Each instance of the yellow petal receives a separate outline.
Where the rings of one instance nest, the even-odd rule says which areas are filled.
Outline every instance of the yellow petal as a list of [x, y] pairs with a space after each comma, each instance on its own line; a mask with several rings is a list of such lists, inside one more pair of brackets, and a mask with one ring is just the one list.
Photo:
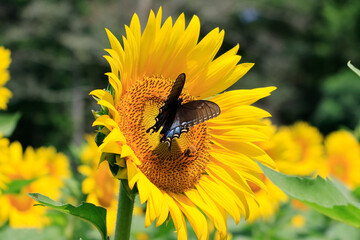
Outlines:
[[[206, 81], [213, 78], [221, 79], [221, 74], [227, 73], [226, 74], [226, 76], [223, 81], [218, 81], [212, 80], [208, 82], [213, 84], [212, 85], [208, 85], [207, 90], [202, 92], [200, 96], [201, 99], [210, 97], [225, 90], [231, 86], [242, 77], [251, 69], [254, 64], [252, 63], [243, 63], [235, 66], [231, 73], [229, 74], [228, 70], [225, 70], [221, 69], [221, 64], [219, 63], [215, 63], [219, 65], [213, 66], [213, 72], [207, 76]], [[232, 64], [237, 63], [240, 59], [240, 58], [236, 56], [231, 56], [233, 57], [229, 57], [226, 61], [228, 67], [233, 66]]]
[[276, 166], [272, 159], [259, 147], [254, 144], [247, 142], [249, 143], [239, 142], [233, 142], [218, 140], [212, 139], [212, 142], [219, 146], [220, 147], [227, 149], [231, 151], [242, 153], [251, 157], [252, 157], [262, 163], [272, 168], [276, 168]]
[[164, 223], [167, 218], [168, 218], [169, 212], [169, 208], [166, 202], [167, 201], [163, 201], [162, 205], [159, 207], [161, 207], [161, 211], [160, 215], [159, 215], [156, 223], [156, 227], [157, 227]]
[[212, 179], [220, 179], [223, 181], [227, 183], [227, 185], [231, 185], [233, 186], [242, 192], [250, 195], [254, 195], [251, 189], [244, 179], [243, 179], [241, 175], [231, 169], [226, 169], [222, 168], [215, 164], [211, 163], [210, 162], [207, 166], [207, 172], [211, 177], [212, 175]]
[[206, 240], [209, 238], [209, 234], [208, 225], [205, 217], [204, 216], [198, 209], [188, 198], [181, 194], [171, 194], [171, 195], [176, 201], [181, 210], [185, 215], [192, 226], [195, 232], [198, 239], [202, 240]]
[[208, 199], [207, 200], [207, 201], [203, 200], [198, 191], [194, 190], [190, 190], [185, 192], [186, 196], [197, 206], [207, 215], [214, 224], [218, 231], [224, 233], [222, 234], [226, 234], [227, 230], [227, 227], [225, 215], [221, 214], [221, 213], [218, 208], [212, 200]]
[[238, 207], [235, 201], [233, 194], [226, 189], [216, 184], [208, 177], [204, 175], [201, 179], [196, 187], [198, 190], [201, 196], [203, 196], [207, 192], [208, 196], [225, 209], [234, 219], [237, 224], [240, 220], [240, 212]]
[[174, 223], [176, 231], [177, 231], [178, 239], [182, 239], [187, 240], [187, 232], [185, 220], [183, 215], [181, 211], [175, 202], [172, 197], [165, 193], [164, 195], [164, 199], [167, 203], [169, 207], [170, 214]]
[[[128, 175], [128, 183], [130, 188], [133, 189], [135, 183], [140, 182], [141, 176], [142, 175], [138, 169], [130, 159], [127, 159], [127, 167]], [[142, 200], [140, 192], [140, 189], [139, 192], [140, 200]], [[141, 192], [143, 193], [145, 192], [144, 187]], [[142, 202], [143, 204], [147, 199], [147, 198]], [[143, 186], [142, 184], [141, 186]]]
[[93, 122], [92, 126], [104, 126], [109, 130], [111, 131], [118, 126], [114, 120], [112, 119], [107, 115], [103, 115], [99, 117]]
[[268, 140], [269, 137], [263, 133], [259, 131], [246, 127], [236, 127], [238, 128], [222, 130], [218, 129], [210, 129], [212, 130], [208, 132], [212, 138], [213, 139], [217, 139], [223, 141], [227, 141], [234, 142], [232, 141], [241, 142], [257, 142], [264, 141]]

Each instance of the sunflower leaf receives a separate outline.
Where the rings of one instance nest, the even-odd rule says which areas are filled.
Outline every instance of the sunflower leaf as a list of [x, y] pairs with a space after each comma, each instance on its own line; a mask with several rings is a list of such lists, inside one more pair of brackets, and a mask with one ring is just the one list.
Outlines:
[[87, 202], [83, 202], [78, 206], [76, 207], [70, 204], [65, 204], [57, 202], [45, 196], [38, 193], [28, 193], [28, 195], [36, 201], [40, 203], [36, 206], [46, 206], [58, 211], [72, 215], [80, 218], [93, 224], [101, 234], [102, 240], [107, 240], [106, 217], [106, 209]]
[[353, 197], [350, 193], [344, 186], [337, 182], [334, 182], [329, 179], [324, 179], [319, 176], [315, 179], [304, 177], [292, 176], [277, 172], [259, 163], [258, 163], [267, 177], [284, 192], [289, 196], [297, 200], [329, 217], [355, 227], [360, 228], [360, 203], [356, 200]]
[[18, 112], [19, 113], [9, 114], [1, 114], [0, 117], [0, 135], [1, 133], [4, 137], [8, 137], [11, 136], [11, 135], [15, 129], [19, 120], [21, 116], [22, 115]]
[[347, 66], [355, 73], [360, 77], [360, 70], [351, 64], [351, 61], [348, 61]]

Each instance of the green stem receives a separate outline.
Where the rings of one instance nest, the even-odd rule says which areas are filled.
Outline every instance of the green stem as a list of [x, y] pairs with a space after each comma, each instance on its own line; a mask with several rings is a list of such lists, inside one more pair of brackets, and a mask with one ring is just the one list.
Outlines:
[[118, 207], [116, 224], [114, 240], [129, 240], [130, 238], [130, 233], [132, 218], [133, 210], [134, 206], [135, 194], [130, 191], [127, 190], [129, 190], [128, 185], [128, 181], [123, 179], [121, 182], [119, 192]]

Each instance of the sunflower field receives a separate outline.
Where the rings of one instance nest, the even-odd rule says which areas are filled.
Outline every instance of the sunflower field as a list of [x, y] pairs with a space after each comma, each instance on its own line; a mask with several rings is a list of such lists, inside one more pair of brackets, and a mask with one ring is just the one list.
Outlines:
[[335, 0], [301, 1], [270, 0], [248, 1], [227, 0], [221, 1], [152, 0], [142, 1], [96, 0], [92, 1], [22, 0], [3, 0], [0, 4], [0, 239], [29, 240], [130, 240], [199, 239], [203, 240], [292, 239], [338, 240], [360, 239], [360, 2], [355, 0], [339, 1]]

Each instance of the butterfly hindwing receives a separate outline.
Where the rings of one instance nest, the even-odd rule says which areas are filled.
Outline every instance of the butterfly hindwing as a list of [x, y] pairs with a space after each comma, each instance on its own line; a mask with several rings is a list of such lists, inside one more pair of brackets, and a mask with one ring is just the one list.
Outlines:
[[[193, 126], [201, 123], [210, 119], [217, 117], [220, 113], [220, 108], [216, 103], [206, 100], [194, 100], [196, 101], [191, 101], [180, 106], [175, 117], [174, 124], [178, 118], [180, 120], [179, 121], [184, 128], [189, 128]], [[177, 125], [172, 125], [175, 126]]]
[[213, 118], [214, 118], [220, 114], [220, 107], [215, 103], [210, 101], [204, 100], [194, 100], [179, 106], [176, 113], [174, 120], [170, 126], [164, 126], [164, 135], [161, 141], [170, 143], [174, 138], [179, 138], [182, 133], [187, 132], [189, 128]]

